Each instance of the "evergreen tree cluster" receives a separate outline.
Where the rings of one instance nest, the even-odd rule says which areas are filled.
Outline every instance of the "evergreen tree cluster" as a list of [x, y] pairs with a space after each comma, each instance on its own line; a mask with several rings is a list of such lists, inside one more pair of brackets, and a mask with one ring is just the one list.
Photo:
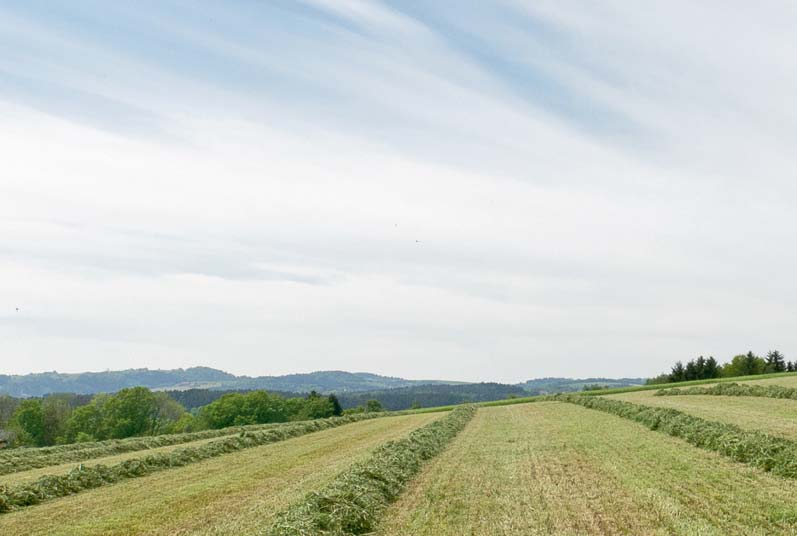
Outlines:
[[676, 362], [669, 372], [648, 380], [647, 384], [657, 384], [728, 377], [747, 376], [769, 373], [788, 372], [797, 372], [797, 361], [787, 361], [781, 352], [774, 350], [767, 353], [765, 358], [759, 357], [751, 351], [745, 354], [736, 355], [728, 362], [720, 366], [713, 357], [706, 358], [702, 356], [684, 363], [680, 361]]

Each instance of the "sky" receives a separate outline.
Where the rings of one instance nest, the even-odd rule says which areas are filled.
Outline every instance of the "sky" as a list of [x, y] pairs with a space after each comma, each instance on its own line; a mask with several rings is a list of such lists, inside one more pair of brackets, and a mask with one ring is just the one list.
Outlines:
[[541, 376], [650, 376], [665, 371], [674, 361], [712, 355], [723, 361], [740, 352], [777, 349], [797, 359], [797, 104], [797, 3], [724, 0], [651, 2], [552, 0], [379, 1], [375, 0], [65, 2], [2, 0], [0, 4], [0, 373], [212, 366], [238, 374], [269, 375], [322, 370], [365, 371], [412, 378], [515, 382]]

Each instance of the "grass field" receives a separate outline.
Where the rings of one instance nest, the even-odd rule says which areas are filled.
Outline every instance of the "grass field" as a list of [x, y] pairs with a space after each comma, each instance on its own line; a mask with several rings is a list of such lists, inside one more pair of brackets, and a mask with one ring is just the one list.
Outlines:
[[131, 452], [150, 450], [168, 446], [193, 443], [206, 439], [216, 439], [238, 434], [244, 431], [259, 431], [281, 427], [291, 423], [274, 423], [270, 424], [243, 426], [197, 432], [154, 436], [134, 437], [123, 439], [71, 444], [37, 448], [26, 447], [0, 451], [0, 475], [32, 469], [64, 464], [70, 462], [76, 462]]
[[792, 374], [773, 377], [762, 379], [758, 379], [748, 380], [751, 384], [770, 385], [778, 385], [782, 386], [787, 387], [797, 388], [797, 374], [792, 373]]
[[672, 408], [706, 419], [734, 424], [744, 429], [757, 430], [791, 439], [797, 440], [797, 401], [791, 400], [754, 397], [722, 397], [701, 395], [664, 397], [654, 396], [653, 390], [607, 396], [611, 398], [651, 406]]
[[5, 485], [9, 486], [27, 482], [31, 482], [45, 475], [58, 474], [66, 473], [71, 469], [81, 464], [87, 465], [100, 464], [110, 465], [116, 463], [126, 460], [137, 458], [143, 455], [154, 453], [165, 453], [187, 447], [194, 447], [219, 439], [217, 438], [210, 438], [192, 442], [184, 443], [157, 448], [147, 449], [144, 452], [140, 451], [133, 451], [121, 454], [93, 458], [79, 462], [72, 462], [12, 473], [0, 476], [0, 485]]
[[567, 404], [545, 402], [482, 409], [450, 449], [430, 463], [404, 496], [388, 510], [378, 535], [505, 535], [564, 534], [797, 534], [797, 482], [771, 476], [616, 417]]
[[[416, 413], [350, 423], [265, 445], [256, 446], [139, 477], [30, 506], [14, 502], [19, 510], [0, 515], [0, 534], [27, 535], [217, 535], [340, 536], [374, 534], [381, 536], [495, 536], [620, 534], [637, 535], [797, 535], [797, 458], [797, 400], [742, 396], [655, 396], [655, 390], [648, 388], [550, 399], [539, 397], [482, 404], [440, 442], [426, 432], [429, 422], [438, 428], [459, 413], [431, 407]], [[0, 475], [0, 482], [12, 489], [50, 475], [64, 474], [77, 464], [72, 462]], [[213, 438], [150, 449], [95, 457], [82, 463], [112, 465], [141, 456], [209, 443]], [[797, 374], [735, 380], [797, 388]], [[716, 429], [720, 447], [694, 438]], [[627, 408], [651, 418], [633, 420], [629, 413], [610, 410], [609, 406]], [[672, 408], [683, 413], [646, 409], [639, 406]], [[750, 450], [740, 450], [750, 435], [755, 440]], [[779, 455], [777, 466], [767, 465]]]
[[369, 420], [311, 434], [270, 445], [244, 450], [185, 467], [165, 471], [145, 477], [59, 499], [0, 516], [0, 534], [102, 535], [127, 534], [254, 534], [268, 526], [276, 513], [312, 490], [324, 484], [354, 461], [364, 458], [374, 448], [385, 441], [401, 437], [418, 427], [441, 417], [443, 412]]
[[664, 388], [706, 385], [728, 382], [745, 382], [750, 381], [790, 386], [797, 387], [797, 372], [780, 372], [774, 373], [736, 377], [728, 377], [712, 379], [695, 380], [666, 384], [658, 384], [595, 390], [582, 392], [585, 394], [595, 396], [652, 390], [656, 390]]

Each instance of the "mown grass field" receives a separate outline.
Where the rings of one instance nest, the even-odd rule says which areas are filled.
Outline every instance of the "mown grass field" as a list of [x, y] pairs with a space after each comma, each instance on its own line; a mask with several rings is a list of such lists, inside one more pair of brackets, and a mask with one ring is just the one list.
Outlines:
[[427, 414], [381, 418], [322, 431], [270, 445], [245, 450], [184, 467], [59, 499], [0, 516], [0, 534], [101, 535], [124, 534], [255, 534], [268, 527], [275, 514], [306, 493], [324, 484], [354, 461], [364, 458], [373, 449], [385, 441], [402, 437], [412, 430], [444, 415], [440, 412]]
[[781, 479], [694, 447], [619, 418], [557, 401], [532, 404], [480, 409], [470, 426], [444, 454], [431, 462], [402, 498], [389, 509], [380, 529], [379, 535], [445, 535], [648, 534], [797, 534], [797, 482]]
[[748, 397], [687, 396], [667, 397], [655, 396], [653, 391], [642, 391], [644, 392], [610, 395], [609, 398], [651, 406], [673, 408], [705, 419], [730, 423], [746, 429], [753, 429], [797, 440], [797, 401]]
[[[102, 456], [85, 460], [81, 462], [71, 462], [7, 474], [0, 476], [0, 485], [13, 485], [28, 482], [32, 482], [45, 475], [66, 473], [81, 464], [89, 465], [98, 464], [104, 464], [108, 465], [136, 458], [142, 455], [142, 451], [134, 451], [110, 456]], [[151, 449], [147, 449], [143, 454], [160, 453], [166, 453], [189, 446], [198, 446], [215, 440], [219, 438], [211, 438], [201, 440]]]
[[[635, 391], [502, 401], [479, 405], [477, 411], [434, 407], [409, 415], [393, 415], [343, 424], [266, 444], [228, 452], [180, 467], [162, 467], [156, 471], [28, 506], [18, 502], [0, 516], [0, 534], [97, 535], [191, 535], [253, 534], [296, 536], [375, 534], [380, 536], [539, 535], [625, 534], [632, 535], [740, 535], [797, 534], [797, 400], [747, 396], [691, 394], [679, 396], [659, 396], [647, 386]], [[78, 464], [72, 461], [46, 467], [21, 470], [0, 476], [0, 504], [6, 485], [20, 497], [20, 486], [67, 472]], [[219, 438], [207, 439], [110, 455], [98, 448], [98, 455], [80, 463], [109, 465], [209, 443]], [[797, 374], [737, 380], [755, 384], [797, 387]], [[718, 440], [735, 448], [720, 448]]]

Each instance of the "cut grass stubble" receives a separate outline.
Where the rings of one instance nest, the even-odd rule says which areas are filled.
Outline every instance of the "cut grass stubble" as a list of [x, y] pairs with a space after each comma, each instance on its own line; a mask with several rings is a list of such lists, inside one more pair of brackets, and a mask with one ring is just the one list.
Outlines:
[[679, 439], [647, 431], [636, 423], [572, 404], [544, 403], [480, 409], [473, 421], [444, 453], [430, 462], [396, 503], [389, 507], [375, 533], [379, 536], [531, 536], [596, 534], [742, 536], [796, 533], [797, 508], [792, 500], [797, 493], [797, 482], [769, 475], [710, 452], [687, 445]]
[[670, 408], [644, 406], [614, 399], [573, 395], [558, 395], [552, 398], [556, 400], [580, 405], [590, 409], [598, 410], [640, 423], [649, 429], [680, 438], [697, 447], [717, 452], [738, 462], [745, 463], [765, 471], [787, 478], [797, 478], [797, 442], [756, 431], [748, 431], [734, 425], [704, 419]]
[[341, 474], [320, 491], [310, 493], [307, 497], [280, 515], [268, 535], [273, 536], [346, 536], [367, 534], [372, 531], [380, 515], [390, 502], [395, 501], [406, 484], [420, 469], [423, 463], [440, 453], [448, 444], [471, 420], [476, 410], [474, 406], [461, 406], [442, 418], [411, 433], [407, 438], [389, 442], [379, 447], [368, 460], [358, 464]]
[[272, 443], [314, 432], [376, 417], [380, 415], [375, 413], [308, 421], [267, 429], [262, 431], [244, 432], [236, 436], [222, 438], [193, 447], [187, 447], [165, 452], [152, 453], [138, 458], [128, 459], [110, 466], [100, 465], [87, 466], [81, 465], [63, 475], [46, 475], [31, 483], [24, 483], [13, 487], [0, 486], [0, 513], [36, 504], [46, 500], [62, 497], [128, 479], [141, 477], [170, 468], [183, 466], [229, 453]]
[[402, 438], [412, 431], [439, 418], [445, 414], [425, 414], [370, 420], [334, 428], [272, 444], [236, 452], [183, 467], [50, 501], [0, 516], [0, 534], [71, 536], [149, 535], [234, 536], [260, 534], [272, 525], [275, 515], [303, 497], [310, 491], [319, 489], [352, 464], [365, 458], [385, 441]]

